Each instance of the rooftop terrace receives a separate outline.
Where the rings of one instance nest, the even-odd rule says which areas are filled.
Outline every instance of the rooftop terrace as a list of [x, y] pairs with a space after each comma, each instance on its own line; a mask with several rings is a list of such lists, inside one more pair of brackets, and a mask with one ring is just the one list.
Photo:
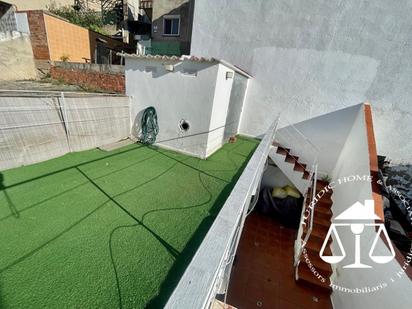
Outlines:
[[106, 152], [98, 149], [70, 154], [41, 163], [0, 172], [0, 246], [1, 250], [0, 271], [0, 307], [99, 308], [125, 308], [162, 307], [169, 297], [257, 145], [258, 141], [239, 137], [236, 143], [226, 145], [205, 161], [157, 148], [133, 144], [111, 152]]

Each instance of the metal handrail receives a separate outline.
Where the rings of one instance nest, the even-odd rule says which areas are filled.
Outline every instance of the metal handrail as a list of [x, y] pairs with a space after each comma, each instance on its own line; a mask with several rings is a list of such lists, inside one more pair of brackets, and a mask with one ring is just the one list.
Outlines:
[[[314, 171], [310, 177], [310, 183], [309, 188], [312, 188], [310, 201], [307, 207], [311, 208], [310, 209], [309, 216], [309, 223], [305, 237], [302, 241], [301, 237], [301, 233], [298, 233], [298, 241], [300, 241], [299, 245], [299, 251], [297, 256], [295, 256], [295, 261], [294, 265], [296, 268], [299, 264], [301, 256], [306, 245], [311, 235], [313, 228], [314, 215], [316, 204], [312, 202], [315, 201], [316, 196], [317, 178], [317, 164], [313, 168]], [[305, 211], [308, 192], [306, 192], [304, 199], [302, 213], [302, 215]], [[301, 224], [299, 229], [303, 229], [303, 224]]]
[[[300, 145], [305, 148], [304, 151], [300, 151], [300, 153], [304, 153], [310, 156], [309, 165], [313, 167], [317, 164], [318, 156], [320, 151], [318, 147], [303, 133], [293, 124], [289, 120], [284, 117], [280, 120], [286, 124], [286, 125], [279, 129], [277, 133], [279, 137], [279, 141], [281, 141], [282, 146], [295, 145], [293, 146]], [[300, 162], [296, 162], [301, 166], [303, 167]], [[314, 170], [308, 170], [312, 172]], [[293, 154], [287, 152], [291, 155]]]
[[303, 133], [292, 123], [288, 120], [289, 119], [284, 118], [285, 120], [289, 125], [289, 126], [293, 127], [295, 131], [299, 133], [317, 152], [320, 152], [320, 149]]
[[229, 274], [230, 270], [240, 237], [248, 210], [252, 195], [256, 194], [257, 184], [261, 179], [269, 152], [273, 142], [279, 117], [271, 125], [248, 163], [246, 167], [204, 239], [168, 301], [165, 308], [209, 308], [219, 288], [222, 284], [225, 274]]

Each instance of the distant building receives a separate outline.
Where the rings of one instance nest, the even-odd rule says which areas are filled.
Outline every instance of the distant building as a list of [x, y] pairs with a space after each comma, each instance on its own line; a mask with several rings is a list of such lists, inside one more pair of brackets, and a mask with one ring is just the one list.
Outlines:
[[11, 4], [4, 2], [0, 1], [0, 32], [7, 32], [16, 31], [17, 29], [16, 21], [15, 16], [15, 9]]
[[36, 79], [36, 73], [35, 66], [30, 38], [23, 28], [16, 13], [16, 9], [14, 5], [1, 1], [0, 2], [0, 81], [9, 80], [21, 80]]
[[57, 5], [72, 5], [74, 4], [74, 0], [8, 0], [7, 2], [16, 6], [18, 10], [41, 10], [46, 9], [48, 5], [49, 5], [53, 2]]
[[141, 15], [146, 19], [151, 21], [151, 41], [149, 45], [145, 41], [141, 43], [147, 47], [145, 54], [174, 55], [186, 55], [190, 54], [190, 49], [192, 30], [194, 6], [194, 0], [140, 0]]
[[120, 64], [120, 58], [115, 54], [119, 52], [129, 51], [133, 52], [134, 49], [121, 41], [117, 40], [71, 23], [60, 17], [43, 10], [30, 10], [28, 11], [21, 11], [17, 13], [20, 22], [24, 21], [28, 25], [27, 31], [30, 35], [35, 61], [38, 67], [47, 66], [50, 61], [90, 62], [93, 63], [116, 64]]
[[139, 9], [139, 0], [10, 0], [8, 2], [16, 6], [17, 10], [47, 10], [52, 4], [56, 7], [67, 6], [71, 6], [77, 10], [92, 10], [100, 13], [105, 24], [105, 31], [116, 38], [121, 38], [126, 43], [132, 42], [133, 36], [130, 37], [128, 29], [128, 20], [137, 20]]

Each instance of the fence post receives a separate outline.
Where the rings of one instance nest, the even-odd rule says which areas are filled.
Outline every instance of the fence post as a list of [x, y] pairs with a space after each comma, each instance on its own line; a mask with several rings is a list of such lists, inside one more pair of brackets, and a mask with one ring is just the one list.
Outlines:
[[62, 122], [66, 133], [66, 137], [68, 146], [70, 152], [72, 152], [71, 146], [70, 143], [70, 139], [69, 134], [70, 136], [69, 128], [69, 124], [66, 107], [65, 100], [64, 92], [61, 92], [60, 99], [58, 100], [59, 102], [59, 107], [62, 117]]

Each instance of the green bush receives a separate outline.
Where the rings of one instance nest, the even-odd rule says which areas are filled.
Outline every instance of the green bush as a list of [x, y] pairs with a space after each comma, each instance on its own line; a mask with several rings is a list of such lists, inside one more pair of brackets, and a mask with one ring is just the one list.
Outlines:
[[48, 11], [67, 20], [72, 23], [102, 34], [107, 36], [107, 34], [103, 28], [104, 25], [102, 19], [101, 13], [90, 9], [84, 10], [76, 10], [75, 7], [69, 5], [63, 6], [57, 6], [55, 2], [51, 2], [47, 7]]

